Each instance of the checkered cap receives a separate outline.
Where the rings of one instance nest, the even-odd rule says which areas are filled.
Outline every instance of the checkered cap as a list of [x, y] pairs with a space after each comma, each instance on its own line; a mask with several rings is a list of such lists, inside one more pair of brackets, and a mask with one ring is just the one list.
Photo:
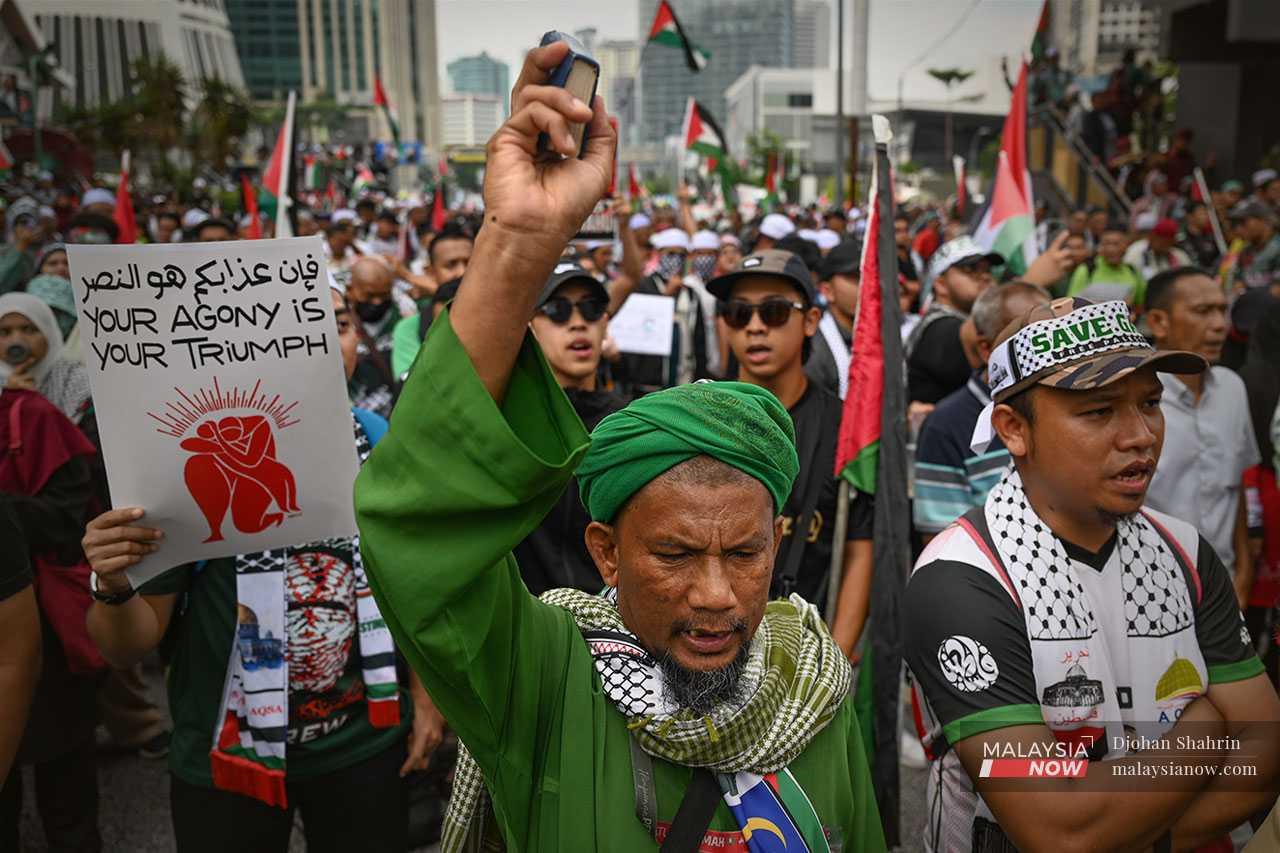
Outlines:
[[1143, 367], [1152, 366], [1162, 372], [1189, 374], [1205, 371], [1209, 364], [1198, 354], [1180, 351], [1156, 351], [1131, 322], [1127, 304], [1121, 300], [1097, 303], [1078, 297], [1066, 297], [1034, 308], [1010, 324], [997, 336], [987, 368], [992, 402], [982, 411], [971, 442], [974, 449], [985, 449], [994, 435], [991, 419], [992, 408], [1037, 383], [1067, 390], [1090, 390], [1108, 385]]

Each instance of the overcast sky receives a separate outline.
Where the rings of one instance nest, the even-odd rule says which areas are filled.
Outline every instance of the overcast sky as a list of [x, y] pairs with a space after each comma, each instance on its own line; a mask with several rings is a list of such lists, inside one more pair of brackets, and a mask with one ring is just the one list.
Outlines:
[[[904, 66], [917, 60], [963, 18], [961, 28], [907, 72], [904, 82], [905, 99], [941, 99], [943, 88], [925, 73], [928, 67], [994, 68], [992, 59], [1004, 54], [1013, 57], [1027, 50], [1043, 0], [980, 0], [967, 17], [974, 0], [870, 0], [868, 96], [874, 100], [895, 100], [898, 76]], [[593, 25], [603, 38], [638, 39], [650, 22], [640, 23], [637, 0], [436, 0], [439, 69], [442, 92], [449, 88], [446, 66], [452, 59], [485, 51], [510, 65], [513, 84], [525, 53], [549, 28], [571, 31]], [[1007, 96], [997, 78], [985, 79], [980, 75], [956, 93], [985, 94], [1007, 107]], [[854, 0], [846, 0], [846, 18], [850, 17]], [[678, 15], [681, 3], [673, 0]]]

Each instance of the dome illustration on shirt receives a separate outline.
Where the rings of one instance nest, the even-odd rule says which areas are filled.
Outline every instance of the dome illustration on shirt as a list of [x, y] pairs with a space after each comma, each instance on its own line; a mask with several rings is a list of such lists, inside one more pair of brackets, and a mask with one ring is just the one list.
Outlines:
[[1197, 696], [1203, 693], [1205, 688], [1199, 673], [1192, 662], [1186, 658], [1176, 657], [1157, 682], [1155, 689], [1155, 702], [1161, 703], [1187, 696]]
[[1104, 698], [1101, 680], [1089, 679], [1081, 664], [1072, 665], [1067, 671], [1064, 680], [1046, 687], [1042, 695], [1042, 703], [1047, 706], [1054, 707], [1085, 708], [1103, 704]]
[[245, 671], [251, 671], [265, 668], [276, 669], [284, 665], [284, 646], [282, 638], [275, 638], [269, 628], [264, 634], [260, 632], [260, 627], [257, 615], [251, 608], [239, 602], [237, 608], [237, 642]]

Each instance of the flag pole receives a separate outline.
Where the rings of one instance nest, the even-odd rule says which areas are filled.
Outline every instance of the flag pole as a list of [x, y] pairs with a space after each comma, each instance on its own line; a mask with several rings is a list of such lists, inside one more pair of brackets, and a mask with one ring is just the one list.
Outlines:
[[840, 477], [839, 482], [838, 498], [833, 531], [832, 548], [825, 620], [829, 626], [833, 626], [840, 592], [844, 565], [844, 545], [847, 532], [847, 527], [850, 498], [850, 485], [847, 479]]
[[1221, 255], [1224, 256], [1228, 254], [1228, 247], [1226, 243], [1214, 204], [1202, 170], [1198, 165], [1193, 170], [1193, 175], [1208, 213], [1215, 241]]

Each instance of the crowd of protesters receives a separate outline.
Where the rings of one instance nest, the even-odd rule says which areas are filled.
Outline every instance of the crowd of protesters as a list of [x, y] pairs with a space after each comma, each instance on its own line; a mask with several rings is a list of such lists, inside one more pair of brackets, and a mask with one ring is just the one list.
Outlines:
[[[169, 759], [171, 816], [179, 850], [217, 850], [252, 838], [255, 850], [285, 850], [296, 810], [312, 848], [397, 850], [440, 833], [454, 728], [394, 646], [380, 614], [359, 604], [368, 584], [357, 538], [339, 537], [272, 552], [179, 566], [134, 591], [123, 574], [163, 534], [147, 526], [146, 509], [112, 508], [82, 352], [66, 244], [116, 242], [115, 193], [102, 187], [72, 192], [42, 176], [7, 197], [0, 263], [0, 684], [0, 849], [17, 849], [23, 766], [34, 768], [35, 802], [50, 850], [98, 851], [96, 750], [107, 744]], [[1280, 587], [1280, 494], [1276, 478], [1280, 420], [1280, 176], [1270, 168], [1220, 183], [1206, 199], [1191, 189], [1185, 164], [1188, 134], [1178, 134], [1168, 154], [1146, 172], [1130, 210], [1037, 211], [1039, 256], [1016, 275], [1006, 258], [973, 241], [966, 221], [944, 204], [900, 208], [893, 222], [912, 446], [913, 525], [917, 550], [930, 545], [986, 500], [1027, 448], [971, 444], [997, 387], [987, 368], [1012, 325], [1056, 308], [1123, 301], [1131, 322], [1157, 351], [1193, 352], [1213, 366], [1201, 374], [1160, 374], [1163, 442], [1145, 505], [1196, 526], [1205, 543], [1197, 560], [1229, 590], [1212, 617], [1243, 611], [1247, 640], [1276, 684]], [[799, 468], [778, 506], [780, 539], [768, 597], [798, 595], [827, 614], [835, 646], [855, 666], [862, 656], [870, 611], [874, 496], [855, 491], [844, 523], [836, 524], [838, 481], [832, 472], [857, 318], [866, 209], [779, 205], [771, 210], [722, 210], [685, 186], [670, 200], [613, 200], [608, 207], [615, 231], [570, 239], [536, 297], [529, 328], [573, 412], [588, 430], [636, 400], [700, 380], [732, 380], [769, 391], [791, 418]], [[402, 201], [372, 185], [349, 208], [301, 207], [295, 233], [323, 236], [352, 411], [353, 442], [363, 461], [380, 442], [414, 372], [431, 368], [423, 346], [450, 303], [469, 285], [466, 271], [488, 225], [479, 210], [432, 211], [425, 201]], [[288, 718], [274, 747], [279, 777], [251, 768], [220, 738], [236, 625], [246, 604], [236, 585], [245, 569], [276, 572], [292, 653], [287, 673]], [[588, 530], [596, 517], [569, 480], [513, 550], [523, 583], [535, 595], [563, 587], [598, 594], [605, 585]], [[161, 244], [270, 236], [272, 223], [161, 194], [135, 200], [142, 242]], [[631, 294], [666, 295], [675, 301], [669, 356], [620, 353], [607, 326]], [[149, 702], [140, 661], [158, 651], [167, 672], [168, 718]], [[408, 786], [432, 773], [433, 826], [410, 828]], [[919, 607], [964, 611], [933, 588], [907, 596], [908, 621]], [[918, 672], [933, 711], [950, 714], [936, 680]], [[920, 742], [905, 735], [904, 761], [925, 761]], [[1048, 68], [1036, 79], [1052, 101], [1059, 83]], [[828, 601], [833, 563], [841, 579], [837, 601]], [[317, 613], [341, 625], [316, 634]], [[439, 435], [422, 445], [448, 455]], [[922, 732], [936, 762], [937, 740]]]

